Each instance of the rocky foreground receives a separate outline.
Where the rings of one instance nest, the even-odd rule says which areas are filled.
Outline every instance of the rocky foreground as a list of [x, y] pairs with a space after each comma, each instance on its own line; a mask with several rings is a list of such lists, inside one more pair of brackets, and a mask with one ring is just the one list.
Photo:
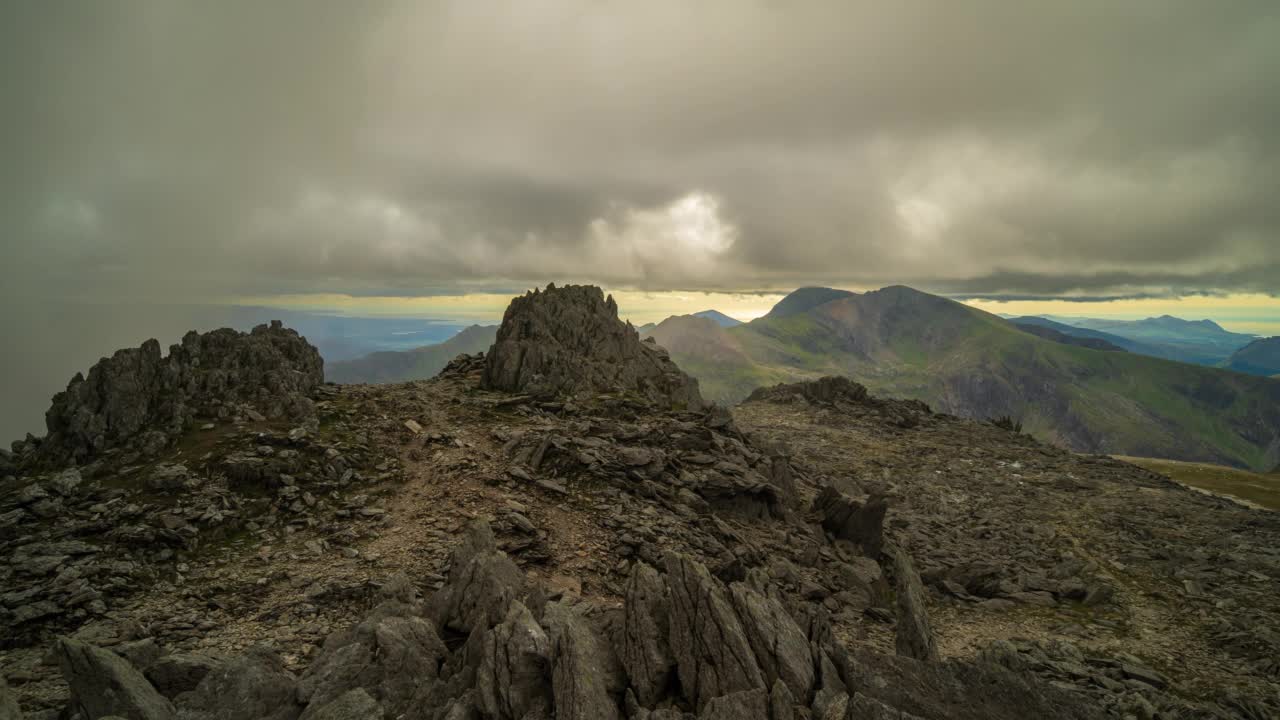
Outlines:
[[188, 336], [165, 357], [148, 345], [107, 358], [53, 401], [46, 438], [29, 438], [0, 456], [0, 653], [0, 719], [15, 718], [921, 718], [1270, 718], [1280, 713], [1280, 519], [1190, 490], [1114, 459], [1074, 455], [1007, 430], [933, 413], [920, 403], [880, 400], [841, 378], [761, 390], [733, 411], [704, 407], [695, 384], [616, 316], [614, 304], [594, 288], [551, 288], [513, 302], [492, 352], [458, 358], [434, 381], [378, 386], [324, 386], [315, 349], [284, 327]]

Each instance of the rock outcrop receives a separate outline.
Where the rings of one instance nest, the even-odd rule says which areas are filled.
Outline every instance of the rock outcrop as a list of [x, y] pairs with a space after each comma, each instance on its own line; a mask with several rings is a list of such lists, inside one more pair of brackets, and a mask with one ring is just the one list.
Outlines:
[[937, 661], [939, 657], [925, 604], [924, 590], [920, 578], [908, 553], [900, 548], [895, 548], [892, 553], [896, 585], [898, 616], [895, 641], [898, 654], [922, 661]]
[[634, 328], [618, 319], [616, 303], [595, 286], [548, 286], [544, 291], [535, 290], [512, 301], [505, 314], [495, 342], [487, 357], [482, 383], [486, 388], [541, 397], [589, 397], [603, 393], [626, 395], [667, 408], [701, 410], [704, 406], [696, 381], [681, 371], [657, 344], [641, 341]]
[[139, 348], [122, 350], [92, 366], [87, 376], [76, 374], [64, 392], [58, 393], [46, 415], [48, 434], [35, 448], [19, 443], [18, 456], [34, 452], [47, 464], [82, 463], [110, 449], [129, 445], [151, 455], [191, 425], [196, 414], [231, 414], [237, 405], [246, 405], [266, 417], [301, 420], [314, 412], [309, 396], [323, 381], [323, 362], [317, 350], [296, 333], [276, 321], [244, 333], [224, 328], [203, 334], [190, 332], [162, 358], [159, 342], [150, 339]]
[[89, 718], [118, 716], [143, 720], [172, 720], [175, 715], [174, 706], [156, 691], [143, 675], [126, 660], [109, 651], [70, 639], [63, 639], [58, 646], [58, 660], [71, 692], [71, 705]]
[[[992, 717], [1088, 717], [1089, 705], [1045, 685], [1006, 677], [1008, 666], [996, 660], [980, 667], [962, 663], [928, 668], [847, 652], [819, 622], [800, 626], [764, 576], [726, 585], [688, 555], [670, 554], [664, 575], [641, 563], [634, 565], [621, 612], [646, 629], [665, 627], [679, 682], [663, 681], [667, 661], [661, 643], [635, 649], [638, 638], [608, 630], [617, 614], [605, 605], [583, 600], [544, 602], [552, 589], [527, 579], [519, 596], [501, 598], [501, 619], [481, 612], [468, 616], [474, 624], [467, 640], [451, 651], [440, 641], [427, 609], [449, 604], [417, 602], [405, 580], [386, 583], [383, 601], [353, 628], [333, 633], [317, 661], [296, 681], [271, 652], [259, 647], [207, 674], [194, 691], [178, 696], [176, 711], [128, 661], [107, 650], [63, 640], [64, 670], [78, 707], [94, 718], [112, 714], [158, 720], [327, 720], [385, 717], [425, 720], [436, 718], [615, 720], [622, 718], [725, 720], [752, 719], [903, 717], [900, 705], [930, 709], [929, 718], [977, 718], [970, 708], [997, 702], [1010, 709]], [[456, 557], [474, 567], [475, 559], [499, 555], [487, 526], [475, 524]], [[473, 575], [456, 572], [439, 592], [452, 596], [472, 585]], [[977, 676], [983, 683], [957, 687]], [[959, 695], [966, 703], [947, 707]]]

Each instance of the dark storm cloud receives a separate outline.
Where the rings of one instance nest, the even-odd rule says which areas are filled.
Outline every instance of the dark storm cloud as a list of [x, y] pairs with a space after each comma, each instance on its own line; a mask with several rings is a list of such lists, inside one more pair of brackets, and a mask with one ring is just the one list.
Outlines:
[[1280, 9], [1272, 2], [884, 3], [511, 3], [501, 13], [484, 3], [194, 2], [135, 0], [126, 3], [9, 3], [0, 34], [4, 164], [0, 168], [0, 232], [7, 261], [0, 273], [6, 292], [155, 298], [313, 291], [402, 294], [517, 288], [550, 280], [591, 280], [619, 287], [753, 290], [819, 283], [870, 286], [900, 282], [965, 295], [1090, 296], [1273, 290], [1280, 267], [1280, 162], [1274, 128], [1280, 127]]

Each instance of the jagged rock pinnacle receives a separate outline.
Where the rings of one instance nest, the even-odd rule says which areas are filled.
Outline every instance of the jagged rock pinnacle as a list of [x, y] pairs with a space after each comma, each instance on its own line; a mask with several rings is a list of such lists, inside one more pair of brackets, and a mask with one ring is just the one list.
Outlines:
[[76, 374], [65, 391], [57, 394], [46, 414], [47, 438], [39, 445], [39, 456], [49, 463], [82, 462], [110, 448], [123, 446], [146, 435], [144, 445], [164, 445], [191, 423], [194, 413], [213, 405], [247, 404], [266, 417], [287, 417], [296, 420], [314, 413], [308, 395], [323, 382], [323, 362], [316, 348], [295, 332], [275, 321], [246, 333], [224, 328], [206, 333], [188, 332], [180, 344], [172, 345], [168, 357], [162, 357], [159, 343], [152, 338], [136, 349], [123, 349], [93, 365], [86, 377]]
[[618, 319], [616, 302], [595, 286], [568, 286], [557, 288], [554, 284], [513, 299], [506, 312], [495, 343], [487, 356], [482, 382], [484, 388], [542, 396], [583, 396], [604, 393], [632, 394], [650, 403], [676, 409], [701, 410], [705, 405], [695, 380], [679, 370], [663, 349], [650, 342], [642, 342], [634, 328]]

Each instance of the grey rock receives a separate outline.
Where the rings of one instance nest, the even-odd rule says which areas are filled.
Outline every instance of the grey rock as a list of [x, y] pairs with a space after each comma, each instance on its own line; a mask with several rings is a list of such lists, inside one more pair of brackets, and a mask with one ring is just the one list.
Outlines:
[[622, 640], [621, 659], [637, 699], [642, 705], [651, 707], [664, 698], [663, 694], [669, 685], [675, 662], [668, 643], [669, 628], [667, 618], [669, 610], [666, 585], [657, 571], [643, 562], [638, 562], [633, 565], [625, 590], [624, 617], [624, 631]]
[[531, 713], [548, 712], [551, 706], [551, 682], [548, 676], [551, 650], [549, 638], [526, 607], [518, 601], [511, 601], [506, 619], [484, 635], [481, 651], [481, 659], [476, 675], [476, 688], [480, 707], [487, 716], [501, 718], [522, 718]]
[[154, 490], [167, 491], [180, 490], [185, 488], [190, 478], [190, 474], [186, 466], [180, 463], [162, 463], [157, 465], [146, 481], [147, 486]]
[[374, 720], [383, 717], [384, 712], [382, 707], [363, 688], [356, 688], [345, 693], [322, 706], [309, 706], [305, 712], [300, 716], [300, 720]]
[[452, 552], [450, 569], [445, 587], [431, 598], [431, 613], [440, 627], [466, 633], [477, 627], [487, 629], [501, 621], [506, 615], [508, 604], [519, 595], [524, 585], [524, 575], [506, 555], [497, 549], [491, 529], [486, 522], [479, 520], [469, 526], [462, 543]]
[[813, 510], [821, 514], [823, 528], [838, 538], [850, 541], [860, 546], [867, 557], [874, 558], [879, 557], [883, 544], [883, 524], [888, 502], [883, 497], [873, 496], [864, 504], [844, 495], [831, 486], [824, 486], [814, 501]]
[[924, 661], [937, 661], [939, 657], [929, 621], [923, 587], [909, 555], [902, 548], [894, 548], [891, 554], [893, 558], [897, 593], [897, 624], [895, 632], [895, 646], [898, 654]]
[[713, 698], [705, 705], [698, 716], [698, 720], [744, 720], [750, 718], [769, 719], [770, 708], [768, 692], [761, 688], [751, 689]]
[[665, 560], [671, 602], [669, 644], [676, 660], [681, 687], [686, 696], [699, 710], [716, 697], [736, 692], [765, 687], [765, 678], [755, 658], [744, 630], [721, 584], [711, 576], [706, 567], [684, 555], [668, 554]]
[[793, 697], [806, 704], [814, 691], [815, 673], [808, 639], [778, 599], [748, 587], [742, 583], [733, 583], [730, 587], [731, 598], [756, 659], [770, 684], [779, 680], [785, 684]]
[[296, 720], [302, 708], [296, 703], [296, 679], [284, 667], [278, 655], [266, 648], [257, 646], [208, 673], [194, 691], [180, 695], [175, 699], [180, 720]]
[[394, 714], [401, 714], [412, 699], [419, 685], [434, 679], [447, 650], [430, 623], [416, 616], [385, 615], [377, 611], [350, 630], [335, 633], [328, 638], [321, 653], [298, 685], [298, 698], [314, 707], [324, 706], [356, 688], [362, 688]]
[[167, 720], [176, 716], [173, 705], [156, 691], [141, 673], [121, 657], [113, 653], [70, 638], [63, 638], [58, 642], [56, 650], [62, 673], [70, 688], [71, 705], [90, 718], [98, 718], [109, 715], [119, 715], [140, 720]]
[[848, 705], [848, 717], [855, 718], [859, 720], [921, 720], [917, 715], [900, 711], [887, 705], [880, 701], [855, 692]]
[[70, 468], [54, 476], [48, 483], [48, 488], [62, 497], [71, 497], [82, 482], [82, 477], [79, 471], [74, 468]]
[[111, 648], [111, 650], [125, 659], [134, 667], [145, 674], [146, 670], [161, 657], [162, 651], [153, 638], [146, 638], [138, 640], [121, 643]]
[[194, 690], [204, 677], [224, 664], [223, 660], [206, 655], [180, 653], [161, 657], [146, 668], [145, 675], [159, 693], [171, 699], [182, 693]]
[[575, 615], [572, 609], [561, 602], [547, 605], [543, 615], [551, 645], [553, 698], [557, 720], [617, 720], [619, 713], [613, 694], [620, 694], [624, 686], [618, 661], [610, 645], [590, 628], [586, 620]]
[[795, 720], [795, 700], [786, 686], [780, 679], [773, 683], [770, 693], [769, 702], [770, 720]]
[[192, 424], [195, 407], [212, 400], [250, 402], [269, 417], [304, 418], [314, 413], [314, 406], [307, 397], [323, 382], [323, 363], [317, 350], [297, 334], [276, 321], [245, 334], [226, 328], [203, 334], [189, 331], [180, 344], [171, 346], [169, 356], [162, 357], [159, 342], [150, 339], [137, 349], [123, 349], [93, 365], [87, 377], [77, 374], [63, 392], [56, 394], [46, 416], [48, 434], [37, 450], [41, 458], [48, 463], [81, 462], [142, 435], [144, 430], [158, 434], [160, 442]]
[[962, 661], [923, 662], [899, 655], [885, 655], [862, 648], [839, 649], [835, 658], [849, 686], [879, 705], [854, 699], [849, 702], [849, 718], [876, 717], [872, 712], [897, 712], [883, 717], [926, 718], [944, 720], [1021, 720], [1028, 718], [1059, 718], [1063, 720], [1082, 720], [1109, 716], [1084, 694], [1052, 687], [1024, 673], [1015, 673], [990, 663]]
[[869, 399], [866, 387], [843, 376], [826, 376], [817, 380], [788, 384], [780, 384], [766, 388], [758, 388], [748, 396], [747, 402], [785, 402], [793, 399], [820, 404], [834, 404], [839, 402], [860, 403]]
[[23, 715], [16, 699], [8, 687], [3, 674], [0, 674], [0, 720], [22, 720]]
[[544, 397], [569, 396], [591, 396], [601, 393], [625, 393], [662, 407], [698, 411], [705, 407], [696, 381], [681, 371], [662, 348], [642, 341], [634, 328], [618, 319], [616, 302], [594, 286], [567, 286], [560, 289], [551, 284], [543, 291], [535, 290], [510, 302], [495, 342], [487, 357], [481, 384], [484, 388]]

